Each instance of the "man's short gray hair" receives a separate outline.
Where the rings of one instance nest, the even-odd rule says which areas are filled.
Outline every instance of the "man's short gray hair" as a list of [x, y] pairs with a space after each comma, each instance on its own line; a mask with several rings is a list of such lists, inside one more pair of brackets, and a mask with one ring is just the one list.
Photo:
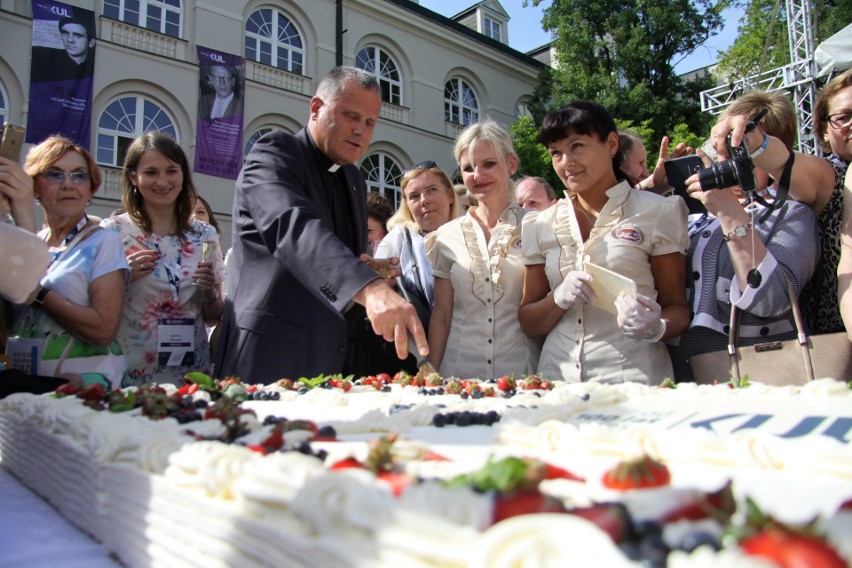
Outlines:
[[327, 102], [332, 101], [339, 95], [350, 81], [354, 81], [359, 86], [367, 90], [377, 91], [381, 95], [381, 89], [375, 77], [364, 70], [353, 66], [339, 66], [332, 69], [320, 82], [317, 89], [316, 96]]
[[522, 176], [515, 180], [516, 187], [525, 181], [529, 180], [534, 181], [538, 183], [543, 187], [546, 192], [548, 199], [553, 200], [558, 198], [555, 191], [551, 184], [544, 178], [539, 176]]

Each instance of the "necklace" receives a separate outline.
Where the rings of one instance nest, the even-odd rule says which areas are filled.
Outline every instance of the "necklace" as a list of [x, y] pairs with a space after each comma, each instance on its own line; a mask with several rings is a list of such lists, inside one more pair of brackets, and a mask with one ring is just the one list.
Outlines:
[[591, 227], [594, 227], [597, 216], [593, 220], [579, 203], [575, 195], [572, 199], [574, 203], [574, 209], [580, 211], [589, 223]]

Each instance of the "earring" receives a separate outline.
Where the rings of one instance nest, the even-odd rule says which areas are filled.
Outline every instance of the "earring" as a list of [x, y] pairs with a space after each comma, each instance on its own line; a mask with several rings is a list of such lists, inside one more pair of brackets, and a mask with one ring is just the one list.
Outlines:
[[133, 191], [135, 195], [136, 193], [138, 196], [139, 192], [138, 187], [134, 185], [132, 191]]

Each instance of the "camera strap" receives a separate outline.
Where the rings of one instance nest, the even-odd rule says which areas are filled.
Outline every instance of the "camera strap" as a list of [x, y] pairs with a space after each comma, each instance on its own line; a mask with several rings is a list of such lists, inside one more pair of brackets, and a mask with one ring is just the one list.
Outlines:
[[784, 169], [778, 183], [775, 199], [771, 205], [764, 200], [761, 196], [755, 194], [755, 200], [767, 209], [760, 218], [760, 223], [764, 223], [775, 209], [782, 207], [788, 198], [790, 181], [792, 169], [795, 159], [795, 153], [790, 149], [788, 158], [785, 164]]

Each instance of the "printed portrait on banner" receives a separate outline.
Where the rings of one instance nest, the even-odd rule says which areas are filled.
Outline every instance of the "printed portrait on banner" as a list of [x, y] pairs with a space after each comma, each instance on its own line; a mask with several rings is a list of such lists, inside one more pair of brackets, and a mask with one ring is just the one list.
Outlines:
[[197, 50], [199, 63], [199, 88], [194, 171], [224, 178], [236, 179], [242, 166], [242, 142], [244, 101], [243, 97], [245, 82], [243, 57], [227, 54], [199, 46]]
[[96, 42], [97, 43], [94, 12], [50, 0], [32, 0], [33, 20], [29, 107], [26, 142], [39, 143], [51, 134], [62, 134], [84, 147], [90, 148], [91, 110], [93, 90]]

